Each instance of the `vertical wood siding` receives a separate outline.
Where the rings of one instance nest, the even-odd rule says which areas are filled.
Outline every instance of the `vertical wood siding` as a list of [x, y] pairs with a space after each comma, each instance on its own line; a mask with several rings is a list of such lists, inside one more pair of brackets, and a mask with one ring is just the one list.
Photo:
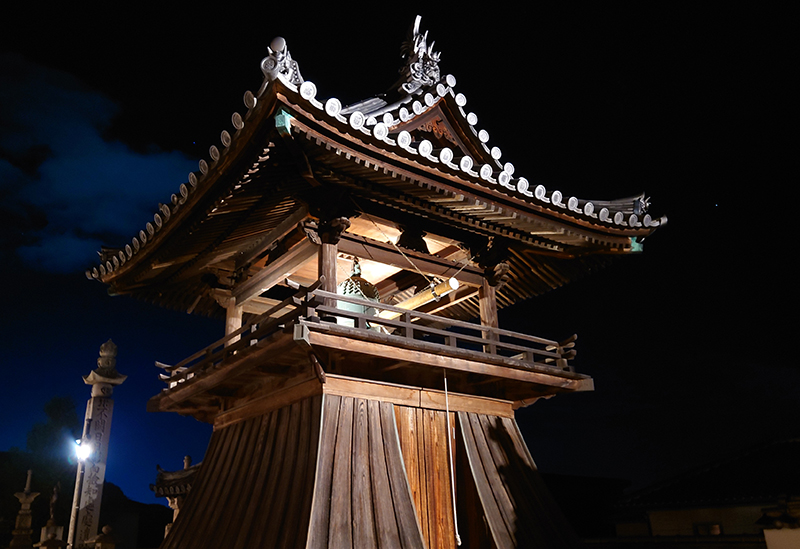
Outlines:
[[[448, 463], [446, 412], [405, 406], [395, 406], [397, 428], [406, 471], [418, 518], [427, 546], [431, 548], [456, 549], [453, 518], [451, 488]], [[454, 428], [454, 414], [450, 413], [451, 428]]]
[[459, 431], [480, 503], [494, 546], [500, 549], [520, 547], [543, 548], [570, 548], [581, 547], [581, 543], [570, 527], [550, 495], [537, 470], [514, 419], [463, 412], [458, 412]]
[[215, 431], [195, 484], [161, 549], [275, 548], [388, 549], [455, 548], [447, 446], [447, 422], [458, 428], [459, 482], [457, 493], [460, 508], [467, 508], [462, 524], [464, 547], [494, 547], [498, 549], [517, 547], [572, 548], [580, 545], [543, 484], [514, 419], [466, 412], [450, 413], [346, 396], [317, 395]]
[[417, 519], [400, 449], [393, 405], [389, 403], [357, 398], [325, 395], [323, 410], [323, 429], [320, 444], [315, 487], [307, 547], [315, 549], [327, 548], [336, 549], [413, 549], [425, 547]]
[[308, 526], [319, 437], [322, 397], [316, 396], [218, 430], [213, 434], [204, 460], [192, 490], [169, 535], [162, 544], [162, 549], [218, 549], [222, 547], [234, 549], [257, 547], [297, 547], [305, 544]]

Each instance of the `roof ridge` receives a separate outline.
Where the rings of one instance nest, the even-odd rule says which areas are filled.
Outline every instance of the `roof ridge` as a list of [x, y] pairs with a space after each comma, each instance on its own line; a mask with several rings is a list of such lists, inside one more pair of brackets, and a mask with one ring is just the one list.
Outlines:
[[[468, 100], [465, 95], [454, 91], [456, 80], [452, 74], [441, 76], [438, 65], [440, 53], [433, 50], [434, 43], [427, 44], [427, 32], [420, 32], [421, 17], [417, 16], [404, 46], [407, 57], [406, 66], [401, 71], [408, 86], [399, 85], [406, 95], [391, 103], [381, 99], [371, 98], [344, 108], [336, 97], [330, 97], [323, 103], [317, 99], [317, 86], [301, 76], [298, 63], [292, 59], [284, 38], [276, 37], [269, 43], [268, 54], [260, 63], [264, 79], [256, 95], [246, 90], [243, 99], [248, 112], [243, 116], [234, 111], [231, 120], [236, 132], [232, 135], [224, 129], [220, 136], [222, 150], [215, 145], [209, 147], [209, 160], [199, 159], [198, 172], [189, 172], [188, 184], [182, 183], [167, 204], [160, 203], [152, 219], [125, 247], [110, 248], [101, 254], [101, 264], [86, 271], [86, 278], [100, 280], [124, 266], [126, 262], [148, 245], [179, 210], [213, 174], [242, 134], [246, 121], [250, 121], [268, 90], [276, 86], [295, 94], [333, 121], [350, 126], [344, 131], [374, 138], [404, 155], [410, 154], [429, 163], [440, 164], [459, 174], [464, 174], [469, 182], [486, 188], [503, 187], [500, 193], [522, 195], [524, 203], [601, 228], [654, 229], [667, 222], [665, 215], [655, 220], [647, 211], [650, 202], [641, 195], [633, 198], [608, 201], [590, 201], [573, 196], [565, 197], [560, 190], [548, 191], [543, 184], [532, 185], [525, 177], [515, 176], [515, 166], [510, 162], [501, 163], [502, 151], [497, 147], [489, 147], [490, 134], [484, 129], [478, 129], [478, 115], [464, 110]], [[486, 162], [478, 167], [470, 154], [455, 158], [450, 147], [435, 151], [428, 140], [415, 143], [409, 131], [401, 130], [392, 139], [390, 128], [406, 123], [426, 113], [442, 101], [448, 105], [448, 110], [461, 117], [471, 135], [475, 149], [484, 151]], [[377, 108], [364, 113], [356, 109], [357, 105], [370, 105]]]

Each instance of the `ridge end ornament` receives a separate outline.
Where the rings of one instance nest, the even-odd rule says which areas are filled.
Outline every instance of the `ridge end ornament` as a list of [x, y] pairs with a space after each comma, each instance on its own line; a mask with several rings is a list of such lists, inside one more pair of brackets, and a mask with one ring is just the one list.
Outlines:
[[415, 93], [423, 87], [431, 86], [440, 81], [440, 72], [439, 68], [440, 52], [433, 51], [435, 42], [427, 43], [428, 32], [420, 33], [421, 16], [417, 15], [414, 23], [410, 29], [408, 36], [401, 46], [401, 55], [406, 61], [400, 72], [405, 81], [400, 84], [400, 90], [410, 95]]
[[298, 86], [304, 82], [299, 70], [298, 63], [293, 60], [286, 46], [286, 40], [281, 37], [275, 37], [271, 42], [268, 48], [269, 55], [262, 60], [261, 65], [261, 69], [264, 74], [266, 79], [271, 82], [275, 80], [280, 76], [292, 84]]

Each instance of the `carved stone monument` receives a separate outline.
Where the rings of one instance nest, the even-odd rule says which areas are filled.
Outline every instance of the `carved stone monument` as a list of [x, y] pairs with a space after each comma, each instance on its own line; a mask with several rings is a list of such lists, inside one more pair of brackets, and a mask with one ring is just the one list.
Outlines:
[[112, 388], [124, 382], [127, 376], [119, 374], [115, 368], [117, 351], [116, 346], [110, 339], [100, 347], [100, 356], [97, 361], [97, 368], [83, 378], [85, 383], [92, 386], [91, 397], [88, 401], [81, 446], [88, 446], [87, 458], [79, 461], [68, 540], [68, 545], [71, 549], [83, 546], [91, 538], [97, 535], [102, 494], [108, 450], [108, 443], [113, 409]]
[[[55, 506], [60, 494], [60, 482], [54, 486], [50, 501], [50, 514], [47, 523], [41, 530], [40, 541], [45, 542], [51, 539], [51, 534], [53, 540], [59, 541], [63, 539], [63, 535], [64, 527], [56, 525], [55, 518]], [[42, 545], [45, 546], [58, 546], [56, 545]], [[66, 545], [66, 543], [62, 541], [62, 545]]]
[[31, 492], [31, 485], [32, 471], [28, 469], [26, 484], [23, 492], [15, 493], [15, 497], [19, 500], [21, 507], [16, 519], [15, 528], [12, 533], [13, 537], [9, 546], [11, 549], [18, 548], [32, 548], [32, 540], [31, 536], [33, 532], [32, 527], [31, 504], [40, 493]]

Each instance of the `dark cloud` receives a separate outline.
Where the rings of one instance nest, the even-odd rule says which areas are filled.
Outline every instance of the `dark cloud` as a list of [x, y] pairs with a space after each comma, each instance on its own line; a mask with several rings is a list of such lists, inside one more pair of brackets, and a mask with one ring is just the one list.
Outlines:
[[8, 226], [2, 250], [12, 249], [26, 262], [38, 268], [55, 272], [69, 272], [81, 270], [94, 262], [101, 243], [126, 241], [152, 217], [159, 199], [163, 199], [184, 180], [197, 163], [181, 153], [152, 150], [145, 154], [135, 152], [124, 142], [104, 139], [103, 135], [110, 127], [119, 108], [109, 97], [87, 87], [70, 74], [35, 64], [17, 55], [0, 53], [0, 71], [4, 76], [0, 92], [0, 213]]

